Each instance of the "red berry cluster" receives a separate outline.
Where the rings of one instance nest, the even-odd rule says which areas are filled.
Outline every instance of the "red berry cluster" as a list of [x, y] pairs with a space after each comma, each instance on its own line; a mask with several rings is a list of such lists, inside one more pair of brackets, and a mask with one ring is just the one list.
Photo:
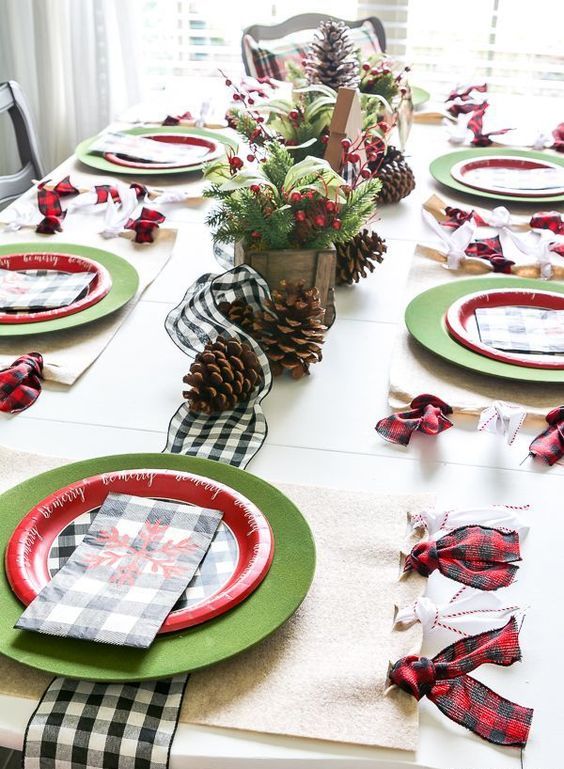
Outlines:
[[[377, 168], [386, 151], [386, 144], [382, 135], [375, 134], [372, 129], [368, 129], [353, 143], [350, 139], [346, 138], [341, 141], [343, 150], [342, 165], [349, 164], [354, 167], [354, 175], [351, 188], [358, 186], [361, 182], [374, 176]], [[389, 127], [386, 123], [382, 122], [376, 126], [384, 136]]]
[[406, 75], [411, 70], [407, 65], [395, 76], [393, 72], [393, 62], [391, 58], [387, 57], [383, 57], [375, 66], [369, 62], [364, 62], [361, 66], [361, 75], [360, 90], [366, 93], [370, 93], [376, 88], [378, 81], [382, 78], [392, 76], [396, 85], [400, 90], [405, 80]]
[[312, 231], [330, 228], [337, 230], [341, 229], [342, 222], [339, 217], [340, 205], [336, 202], [312, 190], [302, 192], [294, 191], [289, 194], [288, 200], [293, 210], [294, 219], [296, 223], [296, 234], [298, 242], [304, 242], [311, 238]]

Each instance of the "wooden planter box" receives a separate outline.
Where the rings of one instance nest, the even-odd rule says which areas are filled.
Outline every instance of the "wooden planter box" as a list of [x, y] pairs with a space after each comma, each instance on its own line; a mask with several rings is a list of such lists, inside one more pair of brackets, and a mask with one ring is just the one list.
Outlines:
[[235, 265], [248, 264], [261, 274], [271, 290], [277, 289], [281, 280], [286, 280], [292, 282], [303, 280], [306, 289], [316, 287], [319, 292], [321, 305], [325, 308], [325, 323], [328, 327], [334, 322], [335, 314], [334, 292], [336, 269], [336, 253], [334, 247], [323, 250], [297, 250], [246, 251], [240, 241], [235, 246]]

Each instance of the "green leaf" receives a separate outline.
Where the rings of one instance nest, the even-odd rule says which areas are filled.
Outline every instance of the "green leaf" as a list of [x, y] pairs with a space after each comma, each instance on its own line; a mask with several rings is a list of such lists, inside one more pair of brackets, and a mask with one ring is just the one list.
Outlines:
[[220, 187], [220, 191], [224, 192], [240, 190], [249, 187], [254, 184], [267, 185], [275, 189], [275, 186], [263, 175], [258, 170], [252, 169], [243, 169], [234, 176], [232, 177]]
[[302, 94], [315, 93], [320, 93], [333, 98], [333, 100], [336, 100], [337, 95], [335, 91], [329, 87], [322, 84], [315, 84], [300, 88], [294, 89], [294, 93]]

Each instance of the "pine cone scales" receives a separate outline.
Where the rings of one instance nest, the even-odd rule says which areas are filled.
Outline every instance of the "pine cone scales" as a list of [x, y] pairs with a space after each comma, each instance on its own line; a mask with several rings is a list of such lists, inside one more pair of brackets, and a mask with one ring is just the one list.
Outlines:
[[337, 270], [337, 281], [338, 285], [358, 283], [361, 277], [366, 279], [368, 272], [374, 272], [375, 262], [382, 263], [383, 255], [387, 250], [387, 246], [384, 240], [375, 232], [371, 232], [367, 229], [364, 229], [348, 241], [341, 244], [336, 244]]
[[360, 67], [355, 46], [351, 38], [350, 30], [343, 22], [327, 20], [320, 23], [319, 28], [304, 60], [304, 65], [307, 79], [310, 84], [320, 83], [336, 90], [341, 86], [357, 87], [360, 80]]
[[266, 310], [256, 315], [254, 327], [255, 337], [264, 350], [271, 364], [272, 374], [276, 376], [288, 371], [295, 380], [309, 374], [309, 367], [322, 359], [321, 345], [324, 340], [326, 328], [323, 324], [325, 310], [320, 304], [318, 291], [314, 288], [305, 290], [303, 280], [293, 284], [282, 280], [279, 290], [271, 291], [272, 299], [265, 302]]
[[202, 352], [198, 353], [188, 373], [182, 380], [192, 388], [182, 393], [188, 401], [191, 411], [207, 414], [211, 414], [235, 408], [239, 403], [247, 401], [262, 378], [262, 369], [255, 353], [248, 345], [231, 338], [218, 337], [214, 342], [208, 342]]
[[218, 309], [227, 319], [247, 333], [252, 334], [254, 319], [254, 310], [244, 299], [237, 299], [232, 302], [225, 301], [218, 304]]
[[378, 195], [378, 202], [382, 204], [396, 203], [411, 193], [415, 187], [415, 178], [412, 170], [407, 163], [402, 152], [390, 145], [382, 162], [378, 169], [377, 174], [382, 183], [382, 187]]

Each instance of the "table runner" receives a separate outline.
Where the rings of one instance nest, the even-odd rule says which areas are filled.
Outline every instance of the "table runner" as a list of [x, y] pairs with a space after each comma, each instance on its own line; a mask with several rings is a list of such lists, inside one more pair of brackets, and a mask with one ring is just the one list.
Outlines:
[[[230, 661], [191, 676], [180, 714], [180, 722], [198, 723], [414, 750], [417, 742], [418, 716], [416, 702], [397, 693], [382, 697], [389, 661], [409, 653], [418, 653], [423, 633], [419, 623], [404, 631], [392, 631], [395, 603], [405, 605], [424, 592], [425, 580], [417, 576], [398, 583], [400, 550], [405, 541], [407, 512], [421, 514], [433, 503], [430, 495], [397, 496], [277, 484], [280, 489], [295, 501], [313, 529], [317, 550], [317, 573], [310, 593], [294, 617], [266, 641]], [[0, 492], [33, 475], [64, 464], [66, 460], [0, 448]], [[0, 693], [36, 699], [41, 696], [52, 677], [0, 656]], [[353, 517], [356, 526], [343, 525]], [[359, 547], [360, 531], [363, 537], [363, 548]]]
[[[477, 415], [495, 399], [522, 404], [530, 418], [543, 419], [547, 411], [562, 401], [562, 385], [556, 384], [514, 382], [473, 372], [442, 359], [419, 345], [410, 335], [402, 319], [392, 355], [389, 384], [389, 405], [397, 409], [405, 408], [419, 393], [426, 392], [434, 393], [449, 404], [457, 412]], [[405, 305], [423, 291], [449, 281], [469, 277], [468, 273], [461, 270], [448, 270], [433, 260], [416, 251], [409, 276], [405, 299]]]
[[37, 242], [39, 251], [42, 244], [70, 243], [88, 246], [112, 252], [130, 262], [139, 274], [139, 287], [136, 295], [126, 306], [106, 317], [80, 328], [48, 334], [34, 335], [11, 339], [0, 339], [0, 368], [8, 366], [19, 355], [34, 350], [41, 352], [44, 358], [43, 378], [64, 384], [71, 385], [99, 356], [118, 330], [143, 293], [164, 267], [171, 255], [175, 245], [177, 232], [173, 229], [161, 228], [153, 245], [136, 244], [126, 238], [105, 239], [98, 233], [103, 225], [103, 216], [95, 214], [74, 213], [64, 225], [64, 231], [50, 237], [37, 235], [33, 230], [23, 229], [17, 232], [0, 232], [0, 245]]

